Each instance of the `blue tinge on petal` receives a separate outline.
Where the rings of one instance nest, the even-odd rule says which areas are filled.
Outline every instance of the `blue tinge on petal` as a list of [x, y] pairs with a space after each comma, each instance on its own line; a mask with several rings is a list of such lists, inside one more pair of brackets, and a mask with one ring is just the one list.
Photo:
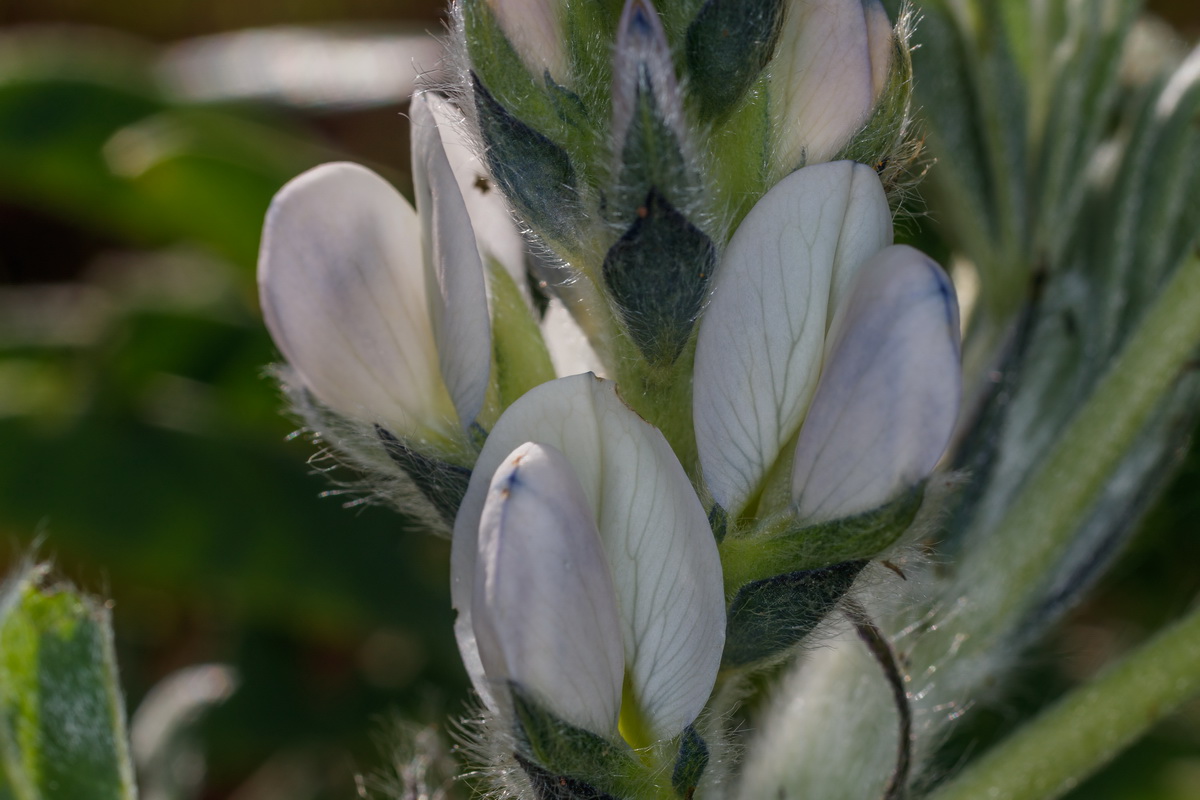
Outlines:
[[806, 524], [835, 519], [877, 508], [931, 473], [948, 444], [956, 423], [961, 397], [958, 303], [945, 271], [923, 254], [904, 245], [886, 248], [861, 267], [846, 302], [833, 319], [822, 376], [800, 433], [793, 463], [793, 494], [796, 513]]
[[494, 426], [480, 454], [455, 525], [452, 556], [452, 598], [459, 615], [455, 634], [476, 688], [491, 707], [498, 708], [482, 656], [489, 647], [478, 634], [473, 616], [488, 611], [475, 603], [477, 573], [491, 480], [515, 448], [532, 439], [563, 454], [590, 509], [609, 567], [619, 609], [626, 673], [651, 736], [662, 740], [676, 736], [702, 710], [715, 681], [724, 640], [725, 613], [720, 562], [704, 511], [685, 473], [663, 435], [625, 405], [611, 383], [586, 374], [556, 380], [534, 388], [509, 407]]
[[493, 694], [512, 681], [564, 721], [607, 737], [616, 732], [624, 671], [624, 653], [616, 597], [608, 565], [589, 503], [567, 458], [552, 446], [527, 443], [513, 451], [492, 478], [480, 519], [472, 610], [478, 652]]

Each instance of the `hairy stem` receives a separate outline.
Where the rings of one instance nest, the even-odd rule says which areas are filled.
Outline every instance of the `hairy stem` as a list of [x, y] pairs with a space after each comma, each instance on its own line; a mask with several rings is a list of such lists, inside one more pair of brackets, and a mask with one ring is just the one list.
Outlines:
[[928, 800], [1051, 800], [1068, 792], [1182, 703], [1200, 692], [1200, 609], [1196, 609], [1088, 684], [1068, 695], [983, 756], [933, 794]]
[[847, 598], [843, 605], [843, 612], [854, 626], [856, 631], [882, 670], [891, 690], [899, 721], [899, 733], [896, 766], [884, 792], [883, 800], [899, 800], [905, 796], [912, 762], [913, 740], [913, 728], [912, 711], [907, 691], [905, 678], [891, 645], [879, 627], [872, 621], [867, 612], [858, 602]]
[[987, 647], [1003, 637], [1044, 583], [1046, 570], [1056, 563], [1070, 543], [1083, 517], [1103, 490], [1119, 462], [1200, 345], [1200, 257], [1187, 260], [1167, 282], [1137, 328], [1035, 474], [1030, 477], [1004, 517], [962, 563], [957, 582], [958, 594], [971, 599], [970, 619], [963, 621], [976, 641], [967, 648]]

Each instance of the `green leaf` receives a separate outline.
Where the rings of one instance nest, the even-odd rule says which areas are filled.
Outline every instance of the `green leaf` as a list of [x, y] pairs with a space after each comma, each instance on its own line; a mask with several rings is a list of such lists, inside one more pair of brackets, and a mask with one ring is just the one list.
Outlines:
[[607, 253], [602, 269], [605, 284], [631, 337], [645, 358], [653, 364], [666, 367], [674, 363], [684, 350], [702, 306], [716, 262], [716, 249], [711, 239], [691, 223], [653, 187], [639, 209], [635, 222]]
[[750, 583], [764, 579], [878, 556], [898, 541], [913, 523], [924, 499], [925, 485], [923, 480], [883, 506], [857, 515], [808, 526], [798, 526], [790, 510], [764, 521], [754, 529], [728, 535], [719, 543], [727, 598]]
[[44, 569], [27, 569], [4, 587], [0, 603], [0, 760], [8, 795], [17, 800], [132, 800], [136, 796], [127, 745], [124, 710], [117, 679], [109, 611], [106, 607], [66, 586], [43, 586]]
[[[1058, 44], [1056, 61], [1037, 65], [1042, 72], [1058, 66], [1054, 81], [1039, 75], [1030, 77], [1031, 128], [1038, 150], [1032, 176], [1034, 197], [1040, 211], [1030, 216], [1036, 221], [1035, 250], [1050, 263], [1058, 263], [1071, 233], [1078, 225], [1078, 215], [1086, 195], [1087, 181], [1081, 180], [1100, 140], [1111, 122], [1111, 113], [1117, 94], [1117, 76], [1128, 30], [1133, 27], [1133, 4], [1121, 1], [1095, 4], [1096, 8], [1072, 26], [1072, 34]], [[1014, 47], [1025, 37], [1013, 37]], [[1043, 108], [1037, 102], [1044, 99]]]
[[923, 6], [916, 47], [912, 52], [917, 104], [924, 108], [930, 124], [930, 141], [939, 166], [932, 176], [949, 230], [978, 265], [983, 282], [982, 297], [1002, 313], [1012, 309], [1022, 298], [1030, 268], [1025, 255], [1028, 222], [1027, 197], [1027, 89], [1012, 58], [998, 8], [986, 4], [971, 11], [940, 1]]
[[505, 195], [533, 228], [557, 241], [569, 241], [577, 222], [578, 204], [575, 172], [568, 153], [549, 138], [514, 116], [489, 91], [477, 76], [472, 76], [476, 110], [485, 145], [489, 168]]
[[708, 0], [687, 30], [686, 61], [690, 75], [689, 90], [705, 117], [719, 117], [730, 111], [752, 85], [773, 54], [783, 18], [784, 3], [779, 0]]
[[933, 800], [972, 800], [983, 797], [1005, 800], [1051, 800], [1062, 796], [1100, 768], [1200, 690], [1200, 612], [1193, 611], [1118, 662], [1108, 666], [1095, 679], [1066, 695], [995, 747], [985, 753], [928, 796]]
[[498, 262], [491, 260], [488, 265], [493, 323], [493, 370], [495, 377], [500, 411], [510, 405], [526, 392], [536, 386], [555, 378], [554, 370], [545, 342], [525, 299], [511, 276]]
[[820, 624], [849, 590], [867, 562], [855, 561], [826, 568], [781, 575], [745, 585], [738, 592], [729, 607], [723, 666], [736, 668], [751, 665], [779, 656], [800, 642]]

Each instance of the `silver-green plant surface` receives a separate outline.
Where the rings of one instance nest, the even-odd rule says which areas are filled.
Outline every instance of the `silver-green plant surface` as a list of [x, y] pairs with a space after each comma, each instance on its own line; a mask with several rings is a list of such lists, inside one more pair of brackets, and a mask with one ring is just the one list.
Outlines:
[[0, 797], [10, 800], [65, 800], [81, 798], [100, 800], [133, 800], [137, 797], [126, 734], [124, 706], [118, 683], [108, 607], [66, 585], [54, 585], [46, 579], [46, 567], [23, 564], [0, 588]]
[[[264, 318], [287, 362], [278, 372], [296, 410], [331, 453], [364, 471], [366, 490], [451, 536], [455, 636], [481, 705], [462, 726], [477, 787], [504, 798], [743, 798], [1056, 797], [1193, 691], [1200, 664], [1191, 620], [952, 777], [936, 764], [954, 723], [1003, 683], [1019, 654], [1075, 601], [1120, 550], [1194, 425], [1200, 384], [1187, 367], [1200, 343], [1199, 51], [1149, 72], [1130, 70], [1128, 39], [1139, 9], [1133, 2], [930, 0], [919, 8], [874, 0], [461, 0], [453, 6], [447, 82], [426, 86], [412, 101], [414, 205], [367, 168], [332, 163], [303, 174], [278, 193], [265, 224], [259, 274]], [[914, 206], [915, 176], [928, 169], [928, 195], [963, 275], [980, 287], [964, 327], [955, 286], [934, 259], [894, 240], [894, 218]], [[1077, 724], [1087, 733], [1062, 739], [1063, 759], [1031, 757]], [[1149, 660], [1159, 668], [1152, 682], [1125, 678]], [[915, 134], [913, 108], [924, 109], [926, 136]]]

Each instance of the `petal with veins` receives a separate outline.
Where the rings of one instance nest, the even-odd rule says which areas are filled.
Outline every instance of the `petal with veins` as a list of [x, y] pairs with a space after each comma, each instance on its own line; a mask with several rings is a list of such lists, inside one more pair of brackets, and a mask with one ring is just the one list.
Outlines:
[[[593, 513], [610, 568], [620, 611], [627, 672], [652, 736], [672, 738], [700, 712], [713, 686], [723, 644], [725, 615], [719, 558], [707, 519], [687, 477], [661, 433], [638, 417], [616, 394], [615, 385], [585, 374], [541, 384], [512, 405], [496, 424], [482, 450], [455, 525], [452, 556], [452, 597], [459, 616], [455, 628], [466, 664], [479, 663], [472, 620], [478, 532], [490, 480], [509, 452], [530, 439], [559, 449], [568, 460]], [[472, 675], [477, 687], [488, 701], [485, 680], [478, 672]]]
[[827, 351], [826, 366], [798, 440], [793, 469], [793, 494], [797, 514], [806, 522], [819, 522], [876, 509], [931, 473], [949, 442], [956, 423], [961, 394], [958, 309], [953, 288], [942, 269], [922, 253], [904, 245], [884, 249], [861, 268], [848, 299], [835, 318]]
[[796, 435], [816, 385], [832, 303], [845, 291], [859, 265], [891, 242], [892, 228], [887, 201], [877, 176], [869, 167], [844, 161], [804, 168], [783, 179], [758, 202], [732, 237], [716, 276], [711, 303], [701, 319], [696, 351], [693, 407], [700, 460], [706, 482], [716, 501], [734, 516], [742, 514], [786, 444]]
[[332, 163], [313, 168], [287, 184], [274, 198], [266, 219], [258, 269], [260, 299], [265, 321], [277, 345], [304, 385], [324, 404], [347, 417], [384, 426], [398, 435], [454, 437], [455, 412], [440, 373], [433, 329], [426, 304], [426, 279], [420, 256], [420, 225], [412, 208], [387, 182], [366, 168], [348, 163]]

